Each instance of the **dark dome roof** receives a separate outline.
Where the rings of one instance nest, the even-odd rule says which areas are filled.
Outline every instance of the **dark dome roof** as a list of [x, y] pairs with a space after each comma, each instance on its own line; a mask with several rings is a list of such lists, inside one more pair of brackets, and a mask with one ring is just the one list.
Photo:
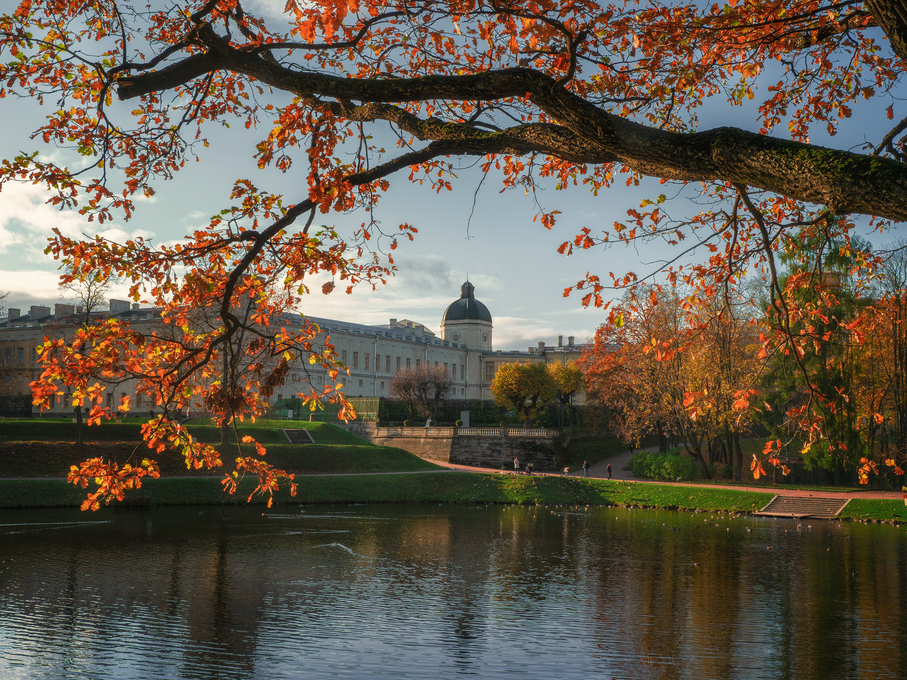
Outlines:
[[442, 317], [442, 323], [447, 323], [463, 321], [484, 321], [490, 323], [492, 322], [492, 317], [486, 306], [474, 298], [474, 286], [467, 280], [461, 287], [461, 297], [448, 306]]

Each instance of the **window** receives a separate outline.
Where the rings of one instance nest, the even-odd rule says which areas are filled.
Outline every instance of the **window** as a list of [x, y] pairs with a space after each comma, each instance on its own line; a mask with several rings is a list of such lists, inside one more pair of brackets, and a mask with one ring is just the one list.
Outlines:
[[341, 353], [341, 362], [345, 365], [347, 365], [347, 350], [342, 350]]
[[463, 381], [465, 380], [465, 364], [461, 364], [460, 367], [460, 380]]
[[56, 407], [56, 403], [57, 397], [56, 395], [51, 395], [49, 400], [49, 404], [50, 408], [54, 408]]
[[411, 368], [411, 358], [406, 358], [406, 368], [409, 369]]
[[363, 386], [363, 380], [360, 379], [359, 382], [359, 387], [362, 388]]
[[383, 381], [381, 381], [380, 384], [381, 389], [384, 389], [385, 387], [385, 382]]
[[107, 393], [106, 398], [106, 404], [108, 408], [113, 408], [113, 403], [114, 395], [111, 393]]
[[437, 369], [439, 366], [439, 362], [437, 361], [434, 362], [434, 367]]
[[5, 362], [6, 364], [10, 364], [12, 360], [12, 352], [11, 348], [6, 348], [5, 353]]
[[380, 373], [381, 369], [381, 358], [380, 354], [376, 354], [375, 357], [375, 371]]
[[20, 372], [17, 376], [17, 382], [22, 382], [23, 380], [23, 374], [21, 373]]
[[359, 353], [357, 352], [353, 352], [353, 367], [354, 369], [358, 369], [359, 359]]
[[396, 370], [398, 373], [401, 369], [401, 359], [402, 358], [398, 357], [396, 359]]
[[494, 377], [494, 362], [486, 362], [485, 366], [486, 372], [485, 376], [486, 380], [491, 381]]
[[459, 336], [458, 334], [454, 334], [453, 337], [454, 342], [459, 341]]
[[444, 364], [444, 371], [446, 375], [448, 372], [448, 364], [446, 361]]
[[18, 348], [17, 349], [17, 362], [20, 366], [24, 364], [24, 348], [20, 347]]
[[417, 369], [420, 368], [421, 364], [421, 360], [417, 358], [416, 361], [416, 367]]
[[364, 356], [364, 370], [368, 371], [370, 367], [370, 357], [369, 353], [365, 353]]
[[456, 364], [453, 364], [451, 368], [451, 375], [452, 379], [456, 380]]
[[386, 367], [385, 372], [390, 374], [391, 370], [391, 359], [390, 355], [386, 355], [385, 360], [386, 358]]

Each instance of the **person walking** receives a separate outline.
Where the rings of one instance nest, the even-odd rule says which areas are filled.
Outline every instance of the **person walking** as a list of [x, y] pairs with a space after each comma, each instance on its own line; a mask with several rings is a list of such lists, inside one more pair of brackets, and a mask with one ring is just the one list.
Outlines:
[[517, 475], [520, 471], [520, 463], [518, 457], [515, 457], [513, 462], [514, 466], [514, 470]]
[[612, 470], [611, 465], [609, 462], [607, 465], [607, 471], [609, 481], [611, 478], [612, 480]]
[[582, 466], [583, 471], [586, 478], [588, 478], [588, 470], [589, 466], [587, 461], [585, 460], [584, 459]]

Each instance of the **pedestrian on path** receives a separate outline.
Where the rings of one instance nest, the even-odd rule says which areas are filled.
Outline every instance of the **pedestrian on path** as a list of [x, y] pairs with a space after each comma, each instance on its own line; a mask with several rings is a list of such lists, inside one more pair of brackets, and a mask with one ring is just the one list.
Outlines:
[[569, 476], [569, 466], [568, 466], [564, 468], [563, 472], [564, 476]]
[[607, 469], [608, 479], [610, 480], [612, 477], [612, 470], [611, 465], [609, 462], [607, 465]]
[[588, 478], [588, 469], [589, 467], [588, 462], [584, 460], [582, 466], [584, 474], [585, 477]]
[[519, 473], [520, 471], [520, 464], [519, 460], [516, 456], [513, 461], [514, 465], [514, 469], [515, 473]]

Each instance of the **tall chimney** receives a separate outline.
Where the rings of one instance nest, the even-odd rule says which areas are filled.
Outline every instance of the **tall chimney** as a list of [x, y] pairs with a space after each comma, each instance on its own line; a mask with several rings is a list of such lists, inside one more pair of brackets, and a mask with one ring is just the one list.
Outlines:
[[563, 345], [563, 337], [564, 336], [560, 335], [558, 337], [558, 347], [564, 346]]

